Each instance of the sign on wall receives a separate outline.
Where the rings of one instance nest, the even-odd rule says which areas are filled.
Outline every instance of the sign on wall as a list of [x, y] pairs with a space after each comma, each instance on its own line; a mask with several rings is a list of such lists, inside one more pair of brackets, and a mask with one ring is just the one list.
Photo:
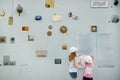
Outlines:
[[91, 7], [100, 8], [104, 8], [108, 7], [108, 1], [91, 1]]

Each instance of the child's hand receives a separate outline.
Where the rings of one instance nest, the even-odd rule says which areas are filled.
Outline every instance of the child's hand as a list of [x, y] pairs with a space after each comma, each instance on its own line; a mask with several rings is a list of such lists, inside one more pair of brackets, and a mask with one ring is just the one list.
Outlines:
[[77, 56], [82, 56], [82, 54], [78, 54]]
[[79, 65], [81, 65], [81, 62], [78, 62]]
[[94, 60], [94, 56], [91, 55], [92, 60]]

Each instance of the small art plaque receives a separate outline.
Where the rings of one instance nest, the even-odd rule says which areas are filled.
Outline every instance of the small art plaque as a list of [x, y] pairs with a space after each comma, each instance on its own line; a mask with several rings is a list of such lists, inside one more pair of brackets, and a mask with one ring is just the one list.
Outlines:
[[28, 41], [34, 41], [34, 35], [28, 35]]
[[29, 27], [27, 26], [22, 26], [22, 31], [29, 31]]
[[15, 65], [16, 65], [16, 61], [9, 61], [9, 65], [12, 65], [10, 66]]
[[45, 3], [46, 8], [54, 8], [55, 0], [46, 0]]
[[67, 43], [63, 43], [62, 48], [63, 50], [67, 50]]
[[47, 50], [36, 50], [36, 53], [37, 57], [46, 57], [47, 55]]
[[91, 32], [97, 32], [97, 26], [91, 26]]
[[10, 61], [10, 56], [3, 56], [3, 64], [4, 66], [8, 66], [11, 65], [11, 66], [16, 64], [16, 61]]
[[11, 15], [8, 19], [8, 25], [13, 25], [13, 17]]
[[58, 22], [62, 21], [62, 16], [57, 15], [53, 15], [52, 19], [54, 22]]
[[0, 10], [0, 16], [3, 17], [5, 16], [5, 12], [2, 8], [2, 10]]
[[42, 20], [42, 16], [35, 16], [35, 20], [38, 20], [36, 21], [41, 20]]
[[0, 43], [6, 43], [6, 36], [0, 36]]
[[55, 59], [55, 62], [53, 63], [57, 64], [61, 64], [62, 63], [61, 59]]

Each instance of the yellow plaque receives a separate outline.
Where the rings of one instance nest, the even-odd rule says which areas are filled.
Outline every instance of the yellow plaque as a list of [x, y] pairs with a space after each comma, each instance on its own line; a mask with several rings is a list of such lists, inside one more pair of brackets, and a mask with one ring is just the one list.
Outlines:
[[11, 17], [13, 16], [9, 17], [8, 22], [9, 25], [12, 25], [13, 23], [13, 17]]
[[27, 26], [23, 26], [22, 29], [22, 31], [29, 31], [29, 27]]

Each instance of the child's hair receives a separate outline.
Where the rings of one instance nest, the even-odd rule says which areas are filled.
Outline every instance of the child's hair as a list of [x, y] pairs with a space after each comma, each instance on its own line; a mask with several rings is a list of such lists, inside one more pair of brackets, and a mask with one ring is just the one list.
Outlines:
[[69, 56], [69, 60], [70, 62], [75, 59], [76, 55], [76, 52], [72, 52]]

